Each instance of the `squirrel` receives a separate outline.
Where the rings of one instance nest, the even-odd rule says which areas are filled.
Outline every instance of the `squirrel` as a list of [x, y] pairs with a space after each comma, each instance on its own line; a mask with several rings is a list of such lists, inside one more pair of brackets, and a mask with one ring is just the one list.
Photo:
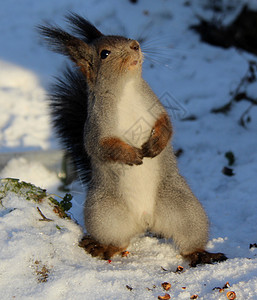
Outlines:
[[171, 142], [173, 131], [169, 115], [157, 97], [142, 77], [143, 54], [138, 41], [121, 36], [105, 35], [87, 20], [75, 13], [70, 13], [65, 17], [71, 26], [71, 34], [59, 27], [47, 24], [38, 26], [40, 34], [52, 50], [69, 57], [75, 67], [67, 67], [63, 77], [59, 78], [53, 87], [50, 97], [50, 108], [53, 125], [65, 150], [69, 153], [82, 181], [87, 187], [87, 195], [84, 208], [85, 224], [87, 233], [78, 244], [93, 256], [109, 260], [113, 255], [121, 253], [128, 247], [132, 238], [148, 231], [167, 239], [172, 238], [181, 255], [189, 261], [190, 266], [194, 267], [198, 264], [224, 261], [228, 258], [222, 253], [210, 253], [205, 250], [208, 239], [208, 219], [202, 206], [184, 179], [179, 173]]

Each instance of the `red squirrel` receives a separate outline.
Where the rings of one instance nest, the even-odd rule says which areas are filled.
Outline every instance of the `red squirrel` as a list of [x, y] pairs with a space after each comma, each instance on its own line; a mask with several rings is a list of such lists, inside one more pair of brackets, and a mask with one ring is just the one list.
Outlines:
[[[84, 208], [85, 224], [88, 235], [81, 240], [80, 245], [93, 256], [109, 259], [114, 255], [123, 252], [128, 246], [132, 238], [148, 231], [168, 239], [172, 238], [181, 255], [189, 260], [191, 267], [203, 263], [219, 262], [227, 259], [223, 253], [210, 253], [205, 250], [208, 239], [208, 219], [202, 206], [178, 171], [176, 159], [171, 144], [172, 126], [168, 113], [152, 90], [142, 77], [143, 54], [138, 41], [120, 36], [104, 35], [88, 21], [76, 14], [69, 14], [66, 19], [71, 23], [72, 34], [53, 26], [39, 26], [40, 33], [53, 50], [67, 56], [74, 64], [74, 68], [68, 68], [63, 76], [55, 85], [50, 98], [50, 105], [53, 124], [64, 148], [71, 156], [80, 176], [87, 187], [87, 195]], [[141, 130], [142, 134], [135, 135], [134, 126]]]

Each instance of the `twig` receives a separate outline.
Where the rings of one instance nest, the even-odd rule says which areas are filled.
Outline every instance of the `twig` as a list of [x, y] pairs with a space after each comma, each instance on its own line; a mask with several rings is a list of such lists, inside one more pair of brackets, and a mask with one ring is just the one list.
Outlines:
[[251, 104], [243, 113], [240, 118], [239, 123], [241, 126], [246, 127], [245, 120], [244, 121], [245, 116], [249, 113], [249, 111], [253, 108], [254, 104]]
[[42, 218], [43, 219], [39, 219], [39, 221], [48, 221], [46, 222], [54, 221], [52, 219], [46, 218], [38, 206], [37, 209]]
[[[257, 63], [254, 61], [250, 61], [248, 62], [249, 66], [248, 69], [246, 73], [241, 79], [234, 92], [233, 91], [233, 95], [229, 101], [224, 105], [220, 107], [212, 109], [211, 112], [214, 113], [226, 113], [230, 111], [234, 103], [242, 101], [247, 101], [251, 103], [252, 104], [242, 115], [239, 122], [240, 124], [241, 125], [245, 127], [245, 124], [243, 119], [247, 113], [251, 110], [254, 105], [257, 105], [257, 99], [252, 98], [248, 95], [246, 90], [247, 86], [253, 82], [257, 82]], [[244, 90], [240, 92], [240, 91], [244, 86]]]
[[241, 88], [245, 82], [245, 80], [247, 77], [249, 70], [247, 70], [246, 74], [242, 77], [239, 83], [236, 88], [236, 89], [233, 93], [233, 95], [229, 101], [224, 105], [220, 107], [212, 109], [211, 112], [214, 113], [226, 113], [231, 110], [231, 108], [235, 100], [235, 97], [238, 95]]

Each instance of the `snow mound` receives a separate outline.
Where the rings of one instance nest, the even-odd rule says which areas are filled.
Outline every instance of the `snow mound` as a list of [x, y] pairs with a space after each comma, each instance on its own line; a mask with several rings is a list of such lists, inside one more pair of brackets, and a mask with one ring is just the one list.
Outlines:
[[3, 178], [7, 177], [18, 178], [24, 181], [31, 182], [36, 185], [41, 186], [44, 188], [59, 184], [59, 180], [55, 172], [50, 171], [44, 166], [39, 162], [33, 161], [29, 161], [23, 157], [17, 157], [19, 158], [14, 158], [9, 161], [5, 167], [1, 170], [0, 175]]
[[[172, 245], [154, 237], [147, 236], [135, 239], [129, 248], [130, 254], [126, 257], [116, 257], [110, 262], [99, 260], [88, 255], [78, 244], [82, 234], [82, 229], [72, 220], [65, 218], [61, 218], [56, 209], [56, 204], [51, 195], [47, 195], [46, 191], [29, 184], [12, 179], [1, 179], [0, 184], [0, 238], [2, 246], [0, 252], [0, 299], [7, 299], [85, 299], [85, 295], [90, 295], [90, 299], [156, 299], [166, 293], [162, 286], [163, 281], [171, 283], [171, 289], [167, 292], [175, 299], [188, 299], [196, 293], [201, 299], [226, 299], [226, 292], [231, 290], [235, 291], [239, 299], [254, 299], [254, 292], [257, 288], [257, 265], [256, 250], [252, 249], [253, 259], [242, 258], [231, 259], [223, 263], [199, 267], [195, 269], [188, 267], [186, 262], [178, 255]], [[222, 238], [211, 241], [210, 248], [214, 247], [215, 243], [220, 243], [224, 242]], [[218, 292], [228, 280], [230, 284], [222, 293]], [[178, 265], [184, 266], [184, 271], [176, 272]]]

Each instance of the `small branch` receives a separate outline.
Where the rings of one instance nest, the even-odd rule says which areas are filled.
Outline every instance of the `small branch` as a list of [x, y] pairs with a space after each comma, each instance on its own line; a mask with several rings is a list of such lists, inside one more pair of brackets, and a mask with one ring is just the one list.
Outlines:
[[246, 128], [245, 120], [244, 119], [245, 117], [253, 107], [254, 105], [255, 104], [251, 104], [243, 113], [240, 118], [239, 123], [239, 124], [245, 128]]
[[257, 105], [257, 100], [248, 96], [247, 95], [246, 100], [250, 102], [254, 105]]
[[233, 91], [233, 95], [229, 101], [224, 105], [220, 107], [212, 109], [211, 112], [214, 113], [227, 113], [231, 110], [232, 106], [235, 102], [246, 101], [250, 102], [252, 104], [251, 107], [244, 112], [240, 120], [240, 124], [245, 127], [244, 121], [243, 119], [248, 112], [249, 112], [253, 105], [257, 105], [257, 99], [255, 99], [247, 94], [247, 86], [252, 83], [257, 81], [257, 63], [254, 61], [250, 61], [248, 62], [249, 66], [248, 69], [246, 73], [241, 79], [234, 92]]
[[222, 106], [217, 108], [212, 109], [211, 112], [214, 113], [223, 113], [225, 114], [230, 111], [231, 107], [233, 103], [233, 99], [229, 101], [229, 102]]
[[37, 209], [42, 218], [43, 219], [39, 219], [39, 221], [48, 221], [46, 222], [54, 221], [52, 219], [46, 218], [38, 206]]

